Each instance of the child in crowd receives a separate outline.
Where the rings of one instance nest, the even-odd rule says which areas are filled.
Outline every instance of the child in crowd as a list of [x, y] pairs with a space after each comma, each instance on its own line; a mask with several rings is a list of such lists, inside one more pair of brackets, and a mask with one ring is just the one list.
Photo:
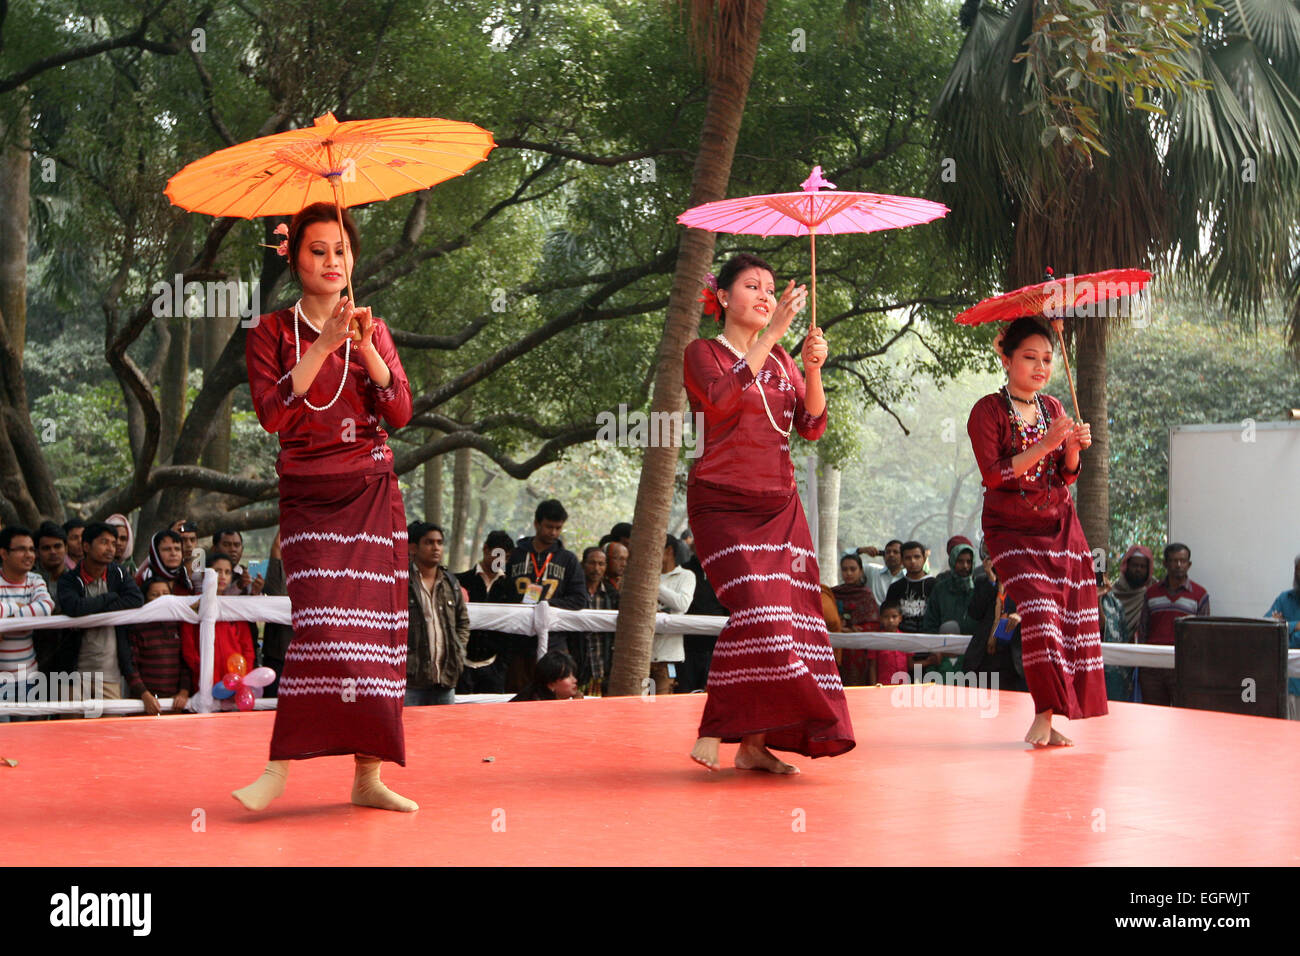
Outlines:
[[[256, 666], [256, 653], [251, 629], [245, 621], [216, 621], [215, 626], [215, 641], [213, 665], [213, 684], [222, 680], [227, 672], [226, 663], [229, 656], [237, 653], [243, 655], [250, 671]], [[183, 623], [182, 627], [184, 659], [192, 675], [191, 693], [197, 693], [201, 672], [198, 624]], [[214, 552], [208, 556], [206, 565], [210, 573], [215, 573], [218, 579], [217, 594], [223, 594], [229, 589], [233, 576], [234, 563], [230, 557], [222, 552]]]
[[575, 660], [565, 651], [548, 651], [536, 664], [533, 679], [525, 688], [510, 701], [563, 700], [583, 697], [578, 688]]
[[[162, 714], [161, 699], [172, 698], [172, 712], [183, 712], [189, 699], [192, 675], [182, 650], [180, 624], [172, 620], [131, 625], [127, 632], [135, 669], [129, 680], [130, 695], [141, 698], [147, 715]], [[171, 581], [163, 577], [152, 577], [146, 581], [144, 593], [145, 604], [171, 594]]]
[[[908, 652], [897, 650], [870, 650], [869, 655], [869, 684], [910, 683], [909, 664], [911, 656]], [[879, 614], [880, 630], [883, 633], [899, 633], [903, 617], [901, 606], [897, 600], [888, 600], [880, 606]], [[896, 674], [904, 675], [895, 681]]]

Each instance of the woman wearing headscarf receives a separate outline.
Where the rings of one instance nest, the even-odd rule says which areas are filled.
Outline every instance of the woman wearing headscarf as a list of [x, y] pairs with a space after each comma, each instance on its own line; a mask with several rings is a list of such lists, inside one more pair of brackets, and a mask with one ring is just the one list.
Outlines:
[[[849, 632], [860, 632], [878, 629], [878, 605], [873, 592], [867, 581], [860, 555], [854, 553], [844, 554], [840, 561], [841, 583], [831, 589], [839, 611], [844, 629]], [[839, 667], [842, 681], [847, 686], [861, 686], [868, 682], [870, 661], [868, 650], [844, 648], [839, 657]]]
[[[1128, 548], [1120, 563], [1120, 574], [1100, 598], [1100, 612], [1102, 624], [1102, 641], [1112, 643], [1134, 643], [1140, 641], [1139, 635], [1147, 587], [1152, 583], [1153, 556], [1151, 550], [1139, 545]], [[1108, 700], [1133, 700], [1134, 668], [1106, 665], [1105, 674]]]
[[[937, 580], [927, 600], [921, 631], [927, 634], [969, 634], [973, 632], [973, 623], [969, 617], [969, 607], [973, 593], [974, 548], [968, 543], [954, 543], [948, 555], [948, 573]], [[944, 672], [961, 666], [959, 661], [954, 661], [952, 656], [934, 653], [923, 662], [925, 666], [936, 666]]]
[[182, 559], [182, 539], [180, 534], [170, 529], [162, 529], [154, 534], [151, 540], [148, 560], [135, 576], [136, 582], [143, 592], [149, 579], [160, 579], [170, 582], [172, 594], [188, 595], [193, 593], [192, 586]]
[[[118, 529], [118, 542], [114, 560], [124, 568], [130, 575], [135, 575], [137, 571], [133, 558], [134, 544], [134, 532], [128, 519], [124, 514], [114, 513], [106, 518], [104, 522]], [[125, 536], [120, 532], [125, 529]]]

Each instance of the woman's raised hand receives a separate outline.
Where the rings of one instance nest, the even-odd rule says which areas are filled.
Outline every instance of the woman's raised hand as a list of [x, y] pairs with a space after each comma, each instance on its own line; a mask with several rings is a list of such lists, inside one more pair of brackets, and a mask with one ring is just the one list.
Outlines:
[[785, 288], [767, 329], [775, 334], [778, 340], [785, 335], [791, 325], [794, 315], [802, 310], [806, 303], [807, 291], [806, 286], [801, 285], [796, 288], [793, 278]]
[[344, 343], [351, 335], [351, 326], [356, 310], [348, 299], [341, 297], [330, 316], [322, 326], [318, 341], [327, 352], [332, 352]]

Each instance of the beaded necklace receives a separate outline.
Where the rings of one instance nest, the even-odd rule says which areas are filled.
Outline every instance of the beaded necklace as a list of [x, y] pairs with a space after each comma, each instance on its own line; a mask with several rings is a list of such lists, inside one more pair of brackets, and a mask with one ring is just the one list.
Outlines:
[[[769, 422], [775, 431], [783, 437], [788, 439], [792, 429], [783, 429], [777, 425], [770, 408], [761, 382], [755, 382]], [[744, 361], [745, 355], [726, 338], [725, 334], [719, 334], [716, 339], [726, 348], [740, 359]], [[788, 379], [784, 369], [778, 360], [778, 369], [782, 378]]]
[[[1008, 387], [1003, 385], [1002, 392], [1006, 399], [1014, 437], [1017, 447], [1017, 453], [1027, 450], [1045, 437], [1050, 425], [1050, 417], [1039, 394], [1035, 392], [1034, 399], [1038, 412], [1037, 422], [1031, 426], [1025, 422], [1016, 409]], [[1026, 482], [1035, 482], [1044, 477], [1044, 490], [1050, 489], [1052, 470], [1047, 467], [1053, 453], [1049, 453], [1039, 460], [1034, 470], [1021, 476]], [[1034, 505], [1029, 502], [1025, 490], [1021, 488], [1019, 494], [1034, 511], [1042, 510], [1047, 505]]]
[[[333, 398], [324, 406], [313, 405], [306, 397], [304, 392], [303, 400], [308, 408], [318, 412], [327, 410], [335, 404], [341, 395], [348, 376], [351, 341], [350, 336], [346, 341], [343, 362], [343, 375]], [[299, 329], [299, 318], [320, 335], [321, 330], [316, 328], [306, 316], [299, 298], [294, 307], [294, 328], [295, 362], [301, 362], [301, 353]]]

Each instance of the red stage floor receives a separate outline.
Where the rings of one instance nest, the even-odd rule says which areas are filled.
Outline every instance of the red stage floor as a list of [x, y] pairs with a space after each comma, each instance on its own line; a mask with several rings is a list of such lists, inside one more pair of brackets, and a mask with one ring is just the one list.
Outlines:
[[265, 713], [0, 724], [0, 756], [18, 759], [17, 767], [0, 766], [0, 839], [32, 865], [874, 865], [1294, 865], [1300, 861], [1300, 723], [1115, 703], [1109, 717], [1068, 725], [1077, 747], [1036, 751], [1019, 741], [1032, 717], [1028, 695], [1002, 692], [992, 720], [976, 708], [893, 707], [890, 689], [854, 688], [848, 692], [859, 747], [834, 759], [791, 758], [805, 772], [789, 779], [729, 769], [713, 775], [688, 760], [703, 696], [412, 708], [406, 712], [408, 767], [385, 766], [384, 780], [422, 805], [419, 813], [399, 814], [350, 806], [351, 759], [339, 757], [293, 762], [286, 794], [265, 814], [246, 813], [228, 793], [255, 778], [263, 765], [274, 715]]

